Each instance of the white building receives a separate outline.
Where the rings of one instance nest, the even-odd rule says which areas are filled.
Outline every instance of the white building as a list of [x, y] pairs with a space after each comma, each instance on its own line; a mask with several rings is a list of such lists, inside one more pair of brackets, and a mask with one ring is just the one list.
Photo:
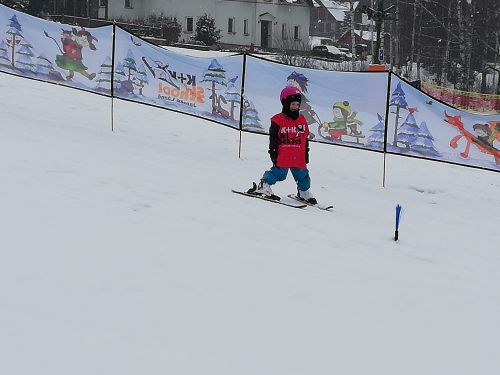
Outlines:
[[181, 41], [189, 41], [194, 34], [197, 19], [206, 13], [215, 19], [216, 25], [221, 31], [221, 43], [248, 46], [252, 44], [258, 47], [267, 48], [279, 47], [284, 39], [288, 45], [307, 43], [309, 35], [310, 11], [313, 5], [311, 0], [108, 0], [108, 19], [122, 18], [131, 20], [146, 17], [152, 14], [175, 17], [182, 27]]

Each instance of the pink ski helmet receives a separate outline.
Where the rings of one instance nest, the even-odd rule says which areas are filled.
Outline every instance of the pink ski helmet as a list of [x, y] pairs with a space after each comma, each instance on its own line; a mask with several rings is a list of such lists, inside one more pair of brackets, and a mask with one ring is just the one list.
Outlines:
[[280, 96], [280, 100], [282, 104], [285, 104], [285, 102], [292, 103], [290, 102], [296, 101], [300, 103], [301, 101], [301, 93], [299, 89], [295, 87], [287, 86], [281, 91]]

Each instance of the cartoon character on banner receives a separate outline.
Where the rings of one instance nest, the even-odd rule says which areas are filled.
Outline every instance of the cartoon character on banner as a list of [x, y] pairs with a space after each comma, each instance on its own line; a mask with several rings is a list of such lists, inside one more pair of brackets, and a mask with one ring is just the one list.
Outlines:
[[61, 53], [61, 55], [56, 55], [56, 59], [55, 61], [58, 67], [69, 72], [66, 78], [68, 80], [72, 80], [76, 71], [88, 79], [93, 80], [97, 74], [93, 73], [89, 74], [87, 71], [88, 68], [83, 64], [83, 56], [82, 52], [83, 48], [88, 48], [94, 52], [96, 48], [94, 41], [99, 41], [81, 26], [80, 31], [73, 27], [71, 31], [62, 29], [62, 36], [61, 40], [62, 44], [62, 50], [57, 41], [44, 31], [45, 36], [51, 39], [55, 42]]
[[355, 137], [357, 141], [354, 143], [361, 144], [360, 139], [365, 137], [359, 129], [358, 131], [358, 126], [363, 125], [362, 121], [356, 118], [357, 112], [353, 112], [348, 101], [340, 101], [334, 103], [332, 107], [333, 111], [333, 121], [329, 122], [324, 122], [319, 128], [319, 134], [327, 140], [342, 141], [342, 136], [350, 136]]
[[[317, 114], [313, 109], [308, 99], [305, 95], [308, 90], [308, 78], [304, 75], [293, 71], [287, 78], [287, 86], [294, 87], [301, 91], [302, 99], [301, 105], [299, 113], [303, 115], [306, 119], [309, 126], [315, 123], [321, 124], [321, 120], [319, 118]], [[310, 139], [314, 138], [314, 134], [310, 133], [309, 137]]]
[[496, 165], [500, 165], [500, 149], [496, 148], [494, 144], [495, 140], [500, 143], [500, 121], [496, 120], [490, 121], [484, 124], [477, 123], [473, 125], [473, 128], [475, 135], [465, 129], [460, 116], [449, 116], [445, 110], [444, 114], [445, 116], [444, 121], [458, 129], [460, 134], [452, 138], [449, 145], [455, 150], [458, 146], [458, 141], [463, 137], [466, 141], [465, 150], [459, 154], [464, 158], [468, 158], [471, 144], [473, 144], [480, 151], [486, 154], [491, 155], [494, 157]]

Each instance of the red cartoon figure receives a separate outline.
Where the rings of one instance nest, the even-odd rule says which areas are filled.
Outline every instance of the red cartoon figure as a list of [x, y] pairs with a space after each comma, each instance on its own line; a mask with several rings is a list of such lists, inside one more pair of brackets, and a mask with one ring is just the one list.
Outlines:
[[481, 152], [494, 156], [496, 165], [500, 165], [500, 150], [494, 147], [493, 143], [495, 140], [500, 141], [500, 121], [490, 121], [485, 124], [475, 124], [473, 127], [475, 135], [465, 129], [460, 116], [450, 116], [445, 112], [445, 117], [444, 121], [455, 127], [459, 130], [460, 134], [452, 138], [449, 145], [453, 148], [458, 148], [458, 141], [462, 138], [466, 138], [466, 143], [465, 150], [459, 154], [466, 159], [469, 154], [471, 144], [474, 144]]
[[57, 55], [55, 61], [59, 68], [69, 71], [66, 80], [73, 80], [75, 71], [79, 73], [90, 80], [94, 79], [96, 75], [95, 73], [88, 74], [87, 69], [88, 69], [83, 63], [82, 49], [86, 47], [93, 51], [97, 50], [93, 42], [98, 40], [83, 28], [77, 31], [74, 27], [72, 30], [62, 30], [62, 36], [61, 40], [62, 44], [62, 51], [55, 39], [51, 37], [45, 32], [45, 35], [54, 41], [57, 45], [62, 54], [63, 55]]

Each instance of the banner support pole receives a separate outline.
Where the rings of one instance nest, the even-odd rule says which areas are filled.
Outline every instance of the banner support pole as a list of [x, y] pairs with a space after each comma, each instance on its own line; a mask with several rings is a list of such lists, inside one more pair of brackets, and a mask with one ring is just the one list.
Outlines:
[[385, 188], [386, 180], [386, 166], [387, 146], [387, 137], [390, 107], [389, 105], [390, 103], [391, 78], [392, 72], [388, 72], [387, 91], [386, 105], [385, 118], [384, 144], [383, 168], [383, 188]]
[[114, 130], [114, 76], [115, 54], [115, 37], [116, 23], [114, 19], [113, 21], [112, 36], [112, 51], [111, 82], [110, 81], [111, 89], [111, 127], [112, 133]]
[[241, 159], [242, 135], [242, 131], [243, 125], [242, 123], [243, 119], [244, 95], [244, 89], [246, 73], [246, 58], [247, 54], [245, 51], [243, 54], [243, 60], [242, 77], [241, 82], [240, 101], [240, 105], [239, 126], [239, 143], [238, 158]]

